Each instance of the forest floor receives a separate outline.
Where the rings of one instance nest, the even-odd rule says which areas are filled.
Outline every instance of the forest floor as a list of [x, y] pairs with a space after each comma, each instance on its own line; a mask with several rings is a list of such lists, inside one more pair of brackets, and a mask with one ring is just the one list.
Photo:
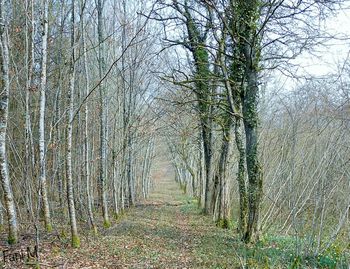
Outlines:
[[148, 200], [128, 210], [111, 228], [103, 230], [97, 238], [82, 238], [82, 249], [73, 249], [69, 247], [63, 249], [59, 246], [45, 248], [47, 253], [42, 253], [43, 258], [41, 268], [51, 268], [44, 265], [56, 264], [63, 268], [189, 268], [241, 268], [234, 253], [234, 247], [236, 240], [232, 237], [232, 233], [216, 227], [210, 217], [203, 216], [197, 206], [196, 201], [183, 194], [178, 185], [164, 174], [162, 178], [157, 180], [153, 190]]
[[[293, 249], [281, 239], [277, 240], [272, 239], [253, 246], [245, 246], [239, 239], [233, 230], [226, 230], [216, 227], [211, 218], [202, 214], [198, 208], [196, 201], [183, 194], [175, 182], [170, 179], [166, 171], [157, 177], [153, 192], [148, 200], [130, 209], [108, 229], [101, 229], [98, 235], [94, 236], [85, 232], [81, 239], [81, 249], [72, 249], [69, 244], [69, 236], [52, 236], [42, 240], [40, 247], [40, 268], [162, 268], [233, 268], [320, 268], [308, 265], [305, 259], [300, 267], [300, 261], [294, 258]], [[24, 263], [15, 265], [10, 263], [5, 263], [2, 268], [29, 268]], [[330, 265], [323, 268], [336, 268]]]

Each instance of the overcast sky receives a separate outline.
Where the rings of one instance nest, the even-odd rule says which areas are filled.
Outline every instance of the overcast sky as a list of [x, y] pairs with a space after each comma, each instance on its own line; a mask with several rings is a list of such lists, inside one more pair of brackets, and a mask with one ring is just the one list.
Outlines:
[[[350, 40], [333, 40], [329, 42], [329, 46], [323, 48], [323, 47], [318, 48], [317, 56], [313, 56], [307, 53], [300, 56], [296, 61], [301, 64], [304, 68], [304, 70], [300, 70], [300, 72], [306, 72], [312, 75], [320, 76], [336, 72], [337, 67], [337, 63], [342, 63], [348, 56], [350, 48]], [[346, 9], [339, 12], [338, 16], [333, 18], [329, 18], [324, 22], [327, 30], [331, 34], [342, 36], [350, 36], [350, 10]]]
[[[314, 49], [317, 51], [316, 55], [312, 55], [308, 52], [305, 52], [298, 56], [292, 63], [301, 66], [296, 70], [295, 68], [291, 68], [291, 74], [284, 75], [280, 71], [276, 71], [271, 74], [269, 81], [270, 82], [265, 85], [267, 93], [274, 95], [278, 93], [284, 93], [292, 91], [305, 83], [305, 79], [301, 79], [300, 77], [325, 77], [330, 74], [338, 75], [341, 67], [346, 59], [350, 60], [350, 39], [344, 39], [342, 40], [330, 40], [326, 47], [322, 46]], [[325, 26], [328, 33], [344, 37], [348, 36], [350, 38], [350, 8], [345, 10], [340, 11], [337, 16], [328, 18], [324, 23]], [[299, 78], [292, 78], [288, 75], [293, 75]]]

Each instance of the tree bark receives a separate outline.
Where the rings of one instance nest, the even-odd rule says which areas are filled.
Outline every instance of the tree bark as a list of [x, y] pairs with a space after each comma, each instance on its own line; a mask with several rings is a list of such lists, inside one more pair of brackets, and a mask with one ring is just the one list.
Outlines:
[[67, 126], [66, 159], [66, 167], [67, 189], [67, 197], [69, 213], [72, 239], [71, 240], [72, 247], [76, 248], [80, 248], [80, 241], [77, 229], [76, 215], [73, 188], [72, 162], [72, 136], [73, 130], [74, 108], [75, 70], [75, 47], [75, 29], [74, 31], [75, 26], [74, 1], [72, 2], [71, 27], [71, 52], [69, 70], [69, 86], [67, 94], [68, 111], [67, 116]]
[[[92, 206], [93, 200], [92, 202], [90, 186], [91, 185], [90, 162], [90, 144], [88, 131], [89, 129], [89, 102], [85, 103], [84, 136], [84, 166], [86, 181], [86, 190], [87, 202], [89, 222], [91, 227], [95, 234], [97, 233], [97, 228], [94, 221]], [[81, 15], [82, 17], [81, 22], [82, 44], [82, 48], [84, 53], [83, 64], [84, 71], [85, 75], [85, 95], [87, 96], [89, 92], [90, 88], [90, 79], [89, 72], [87, 64], [87, 54], [88, 52], [86, 48], [85, 38], [84, 23], [84, 10], [82, 10]], [[83, 7], [83, 0], [81, 4]]]
[[[25, 155], [24, 162], [25, 160], [24, 168], [23, 173], [24, 171], [23, 177], [26, 183], [26, 198], [28, 206], [27, 210], [28, 212], [29, 218], [34, 219], [33, 205], [32, 200], [32, 190], [31, 185], [33, 164], [31, 161], [31, 153], [34, 157], [34, 151], [32, 151], [32, 137], [30, 109], [30, 91], [32, 79], [32, 74], [34, 51], [34, 41], [33, 34], [34, 30], [33, 23], [29, 23], [28, 15], [26, 17], [26, 30], [25, 34], [26, 50], [25, 54], [26, 64], [26, 78], [25, 101]], [[31, 18], [33, 21], [33, 3], [27, 0], [26, 5], [26, 13], [31, 14]], [[29, 33], [32, 31], [32, 34]]]
[[259, 92], [258, 81], [258, 75], [260, 47], [260, 41], [257, 35], [257, 26], [259, 18], [259, 1], [255, 0], [244, 1], [240, 0], [238, 5], [239, 19], [239, 46], [244, 57], [244, 67], [245, 73], [244, 77], [245, 85], [242, 98], [242, 103], [243, 121], [245, 130], [246, 148], [246, 159], [248, 178], [248, 214], [247, 225], [244, 237], [244, 242], [250, 242], [258, 239], [258, 228], [259, 210], [262, 192], [262, 169], [259, 161], [258, 144], [258, 96]]
[[[245, 96], [243, 100], [243, 112], [246, 141], [246, 158], [248, 177], [248, 218], [247, 226], [244, 238], [246, 242], [254, 241], [258, 239], [258, 223], [260, 202], [262, 193], [262, 169], [259, 161], [258, 148], [258, 116], [257, 109], [258, 87], [257, 71], [251, 64], [247, 71], [247, 87], [245, 92]], [[248, 57], [253, 57], [248, 54]]]
[[243, 236], [246, 227], [247, 221], [247, 213], [248, 209], [247, 198], [246, 181], [245, 170], [245, 149], [242, 137], [242, 128], [241, 124], [242, 120], [237, 116], [235, 124], [235, 136], [236, 146], [239, 153], [238, 171], [237, 176], [239, 196], [239, 218], [238, 229], [239, 233]]
[[1, 15], [0, 24], [0, 51], [1, 55], [0, 62], [1, 71], [0, 90], [0, 172], [1, 182], [4, 194], [4, 204], [6, 211], [9, 226], [8, 237], [8, 241], [11, 245], [18, 241], [18, 231], [16, 211], [14, 199], [10, 180], [9, 176], [7, 154], [6, 140], [7, 132], [8, 114], [9, 92], [10, 87], [9, 76], [9, 56], [7, 30], [7, 23], [5, 16], [4, 4], [2, 0], [0, 0], [0, 17]]
[[48, 0], [43, 0], [43, 12], [42, 23], [43, 27], [42, 46], [42, 64], [40, 92], [40, 97], [39, 120], [39, 156], [40, 176], [39, 174], [40, 182], [40, 187], [44, 218], [44, 221], [46, 230], [50, 232], [52, 229], [50, 213], [48, 198], [47, 190], [46, 171], [46, 159], [45, 136], [45, 120], [46, 98], [47, 76], [47, 50], [48, 28]]
[[[100, 162], [99, 173], [100, 179], [99, 183], [100, 187], [100, 195], [102, 206], [102, 210], [104, 222], [104, 227], [108, 228], [111, 224], [109, 219], [106, 189], [106, 181], [107, 177], [106, 173], [107, 151], [106, 121], [106, 95], [104, 86], [102, 81], [99, 86], [100, 102], [100, 149], [99, 164]], [[103, 9], [102, 4], [102, 0], [97, 0], [97, 6], [98, 22], [97, 26], [99, 47], [98, 52], [98, 58], [99, 78], [102, 79], [104, 68], [103, 45], [102, 14]]]
[[228, 158], [229, 154], [230, 144], [230, 139], [231, 135], [230, 134], [232, 126], [232, 120], [228, 119], [226, 124], [223, 128], [222, 135], [222, 142], [219, 161], [217, 171], [214, 178], [214, 188], [212, 200], [212, 209], [215, 221], [217, 225], [223, 228], [229, 228], [230, 224], [230, 219], [227, 208], [228, 202], [227, 186], [226, 182], [227, 180], [226, 175]]

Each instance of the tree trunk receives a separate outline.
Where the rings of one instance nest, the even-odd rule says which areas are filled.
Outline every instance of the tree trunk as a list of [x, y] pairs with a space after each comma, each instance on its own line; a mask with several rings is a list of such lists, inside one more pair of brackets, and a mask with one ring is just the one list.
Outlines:
[[[32, 26], [30, 31], [29, 29], [32, 25], [29, 21], [28, 16], [26, 16], [26, 38], [25, 36], [26, 44], [26, 78], [25, 101], [25, 146], [24, 171], [23, 178], [26, 183], [26, 194], [28, 217], [34, 220], [34, 216], [32, 198], [32, 190], [30, 185], [32, 180], [32, 170], [31, 155], [34, 156], [34, 151], [31, 151], [31, 128], [30, 105], [30, 91], [32, 78], [32, 74], [34, 51], [34, 41], [33, 37], [34, 33], [30, 36], [30, 32], [34, 30]], [[30, 1], [26, 1], [26, 13], [31, 14], [31, 18], [33, 21], [33, 10], [30, 6]]]
[[[248, 178], [248, 213], [247, 226], [244, 238], [245, 242], [254, 241], [258, 239], [258, 227], [259, 211], [262, 192], [262, 169], [259, 161], [258, 144], [258, 99], [259, 89], [258, 84], [259, 52], [260, 49], [259, 38], [256, 33], [256, 29], [259, 17], [258, 15], [259, 1], [255, 0], [251, 0], [240, 3], [242, 9], [241, 20], [242, 25], [241, 30], [242, 37], [239, 42], [241, 46], [244, 57], [245, 75], [245, 84], [242, 103], [243, 121], [245, 130], [246, 146], [246, 159]], [[249, 22], [252, 18], [255, 20], [253, 22]]]
[[[89, 222], [91, 227], [95, 234], [97, 233], [97, 228], [94, 221], [92, 206], [93, 200], [92, 202], [90, 186], [91, 185], [90, 178], [90, 157], [89, 153], [90, 149], [90, 144], [88, 131], [89, 127], [89, 104], [88, 100], [85, 104], [85, 112], [84, 135], [84, 166], [86, 181], [86, 187], [87, 203]], [[84, 21], [84, 11], [83, 9], [81, 14], [82, 18], [81, 21], [82, 43], [82, 48], [84, 52], [83, 65], [85, 76], [85, 93], [86, 97], [89, 93], [90, 87], [90, 79], [89, 72], [87, 64], [87, 52], [85, 40]], [[82, 4], [83, 7], [83, 3]]]
[[[100, 162], [99, 173], [100, 179], [99, 183], [103, 217], [104, 221], [104, 227], [108, 228], [111, 225], [109, 220], [107, 199], [106, 188], [106, 173], [107, 151], [106, 123], [106, 95], [104, 87], [101, 81], [99, 86], [100, 100], [100, 148], [100, 155], [99, 164]], [[97, 26], [99, 47], [98, 52], [98, 60], [99, 74], [99, 78], [102, 79], [104, 68], [103, 46], [102, 45], [103, 41], [102, 22], [102, 12], [103, 8], [102, 5], [102, 0], [97, 0], [97, 6], [98, 22]]]
[[[242, 76], [242, 64], [239, 56], [234, 59], [230, 69], [231, 71], [230, 75], [226, 65], [226, 60], [225, 53], [226, 47], [225, 42], [227, 33], [224, 30], [219, 44], [220, 48], [219, 55], [219, 60], [221, 69], [224, 76], [227, 99], [231, 114], [234, 115], [235, 127], [235, 139], [236, 145], [239, 155], [237, 179], [238, 183], [239, 201], [240, 205], [239, 210], [239, 217], [238, 230], [242, 237], [243, 237], [246, 228], [248, 207], [247, 202], [247, 192], [246, 187], [245, 164], [246, 154], [245, 147], [242, 136], [242, 107], [241, 92], [244, 90], [241, 84]], [[234, 52], [240, 54], [240, 50]]]
[[217, 225], [223, 228], [228, 228], [230, 223], [227, 207], [228, 201], [227, 202], [226, 183], [226, 178], [227, 164], [230, 144], [231, 120], [228, 120], [227, 124], [224, 128], [222, 136], [222, 142], [219, 161], [217, 171], [215, 175], [214, 184], [214, 188], [212, 200], [212, 208], [214, 216], [215, 222], [216, 220]]
[[201, 127], [202, 129], [203, 149], [205, 165], [205, 179], [204, 186], [205, 184], [204, 190], [205, 188], [204, 197], [204, 207], [203, 211], [206, 215], [207, 214], [209, 213], [210, 199], [209, 201], [210, 191], [211, 170], [212, 154], [212, 137], [211, 126], [210, 121], [202, 121]]
[[52, 229], [50, 213], [48, 198], [47, 190], [46, 175], [46, 159], [45, 136], [45, 114], [46, 98], [47, 76], [47, 50], [48, 28], [48, 0], [43, 0], [43, 12], [44, 12], [42, 20], [43, 29], [42, 44], [42, 64], [40, 92], [40, 98], [39, 121], [39, 156], [40, 176], [39, 174], [40, 182], [40, 187], [41, 195], [44, 217], [44, 221], [46, 230], [50, 232]]
[[[59, 206], [63, 217], [65, 216], [64, 209], [64, 188], [63, 177], [61, 174], [62, 147], [61, 144], [62, 137], [61, 136], [61, 127], [58, 123], [62, 117], [61, 112], [61, 103], [62, 89], [63, 75], [62, 77], [63, 69], [62, 59], [63, 58], [59, 57], [58, 63], [59, 67], [58, 82], [58, 86], [55, 101], [55, 138], [54, 143], [55, 141], [54, 154], [54, 162], [53, 166], [55, 171], [53, 177], [57, 179], [58, 194]], [[60, 24], [59, 45], [58, 54], [61, 55], [63, 52], [63, 43], [64, 27], [64, 23]], [[62, 19], [65, 12], [65, 5], [61, 2], [60, 11], [60, 16]]]
[[195, 71], [195, 75], [194, 75], [197, 101], [197, 105], [199, 119], [201, 130], [201, 138], [203, 142], [203, 149], [204, 165], [205, 169], [203, 174], [204, 182], [204, 198], [203, 196], [204, 204], [203, 213], [208, 214], [210, 210], [210, 187], [212, 172], [212, 125], [213, 119], [212, 115], [213, 111], [212, 98], [212, 88], [210, 84], [209, 52], [205, 43], [206, 41], [206, 34], [201, 32], [194, 20], [187, 2], [181, 7], [175, 0], [174, 3], [174, 8], [183, 15], [186, 21], [186, 25], [190, 50], [194, 59]]
[[74, 29], [75, 25], [74, 2], [72, 2], [71, 27], [71, 51], [69, 71], [69, 86], [67, 94], [68, 111], [67, 116], [67, 131], [66, 154], [66, 167], [67, 189], [67, 197], [69, 213], [71, 230], [72, 242], [71, 240], [72, 247], [76, 248], [80, 248], [80, 240], [78, 235], [76, 219], [76, 215], [74, 198], [73, 187], [72, 162], [72, 136], [73, 130], [74, 108], [74, 92], [75, 84], [74, 86], [75, 78], [75, 57], [74, 53], [75, 51], [74, 47], [75, 43], [75, 33]]
[[246, 227], [247, 221], [247, 213], [248, 209], [247, 198], [246, 181], [245, 172], [245, 151], [244, 144], [242, 138], [242, 128], [241, 124], [242, 120], [237, 116], [235, 126], [235, 134], [236, 146], [239, 153], [238, 171], [237, 176], [239, 196], [239, 204], [240, 208], [239, 213], [239, 220], [238, 227], [239, 233], [243, 236]]
[[135, 204], [134, 193], [134, 177], [132, 169], [133, 153], [133, 151], [132, 142], [133, 144], [132, 135], [129, 130], [128, 138], [127, 149], [127, 172], [128, 192], [128, 204], [129, 206], [133, 206]]
[[[242, 107], [243, 120], [245, 136], [245, 158], [247, 169], [248, 178], [247, 197], [248, 209], [247, 224], [244, 231], [243, 240], [248, 243], [258, 239], [258, 226], [259, 210], [262, 192], [262, 169], [259, 162], [258, 145], [258, 94], [259, 90], [258, 83], [258, 78], [260, 47], [260, 39], [258, 35], [259, 12], [260, 4], [259, 0], [241, 0], [235, 1], [231, 0], [230, 4], [232, 11], [235, 15], [230, 18], [231, 24], [235, 28], [230, 31], [232, 42], [235, 43], [235, 47], [233, 63], [231, 67], [231, 72], [234, 71], [231, 75], [233, 81], [234, 96]], [[241, 211], [240, 216], [241, 225], [245, 224], [245, 210], [244, 169], [244, 162], [242, 157], [244, 149], [243, 144], [237, 131], [240, 126], [240, 120], [236, 121], [236, 142], [240, 155], [238, 180], [240, 191], [240, 207]]]
[[248, 177], [248, 220], [246, 232], [244, 238], [245, 242], [255, 241], [258, 237], [258, 223], [260, 202], [262, 193], [262, 169], [259, 161], [258, 148], [258, 125], [257, 102], [258, 94], [257, 75], [257, 71], [252, 68], [247, 73], [247, 86], [243, 103], [243, 113], [246, 138], [246, 158]]
[[6, 146], [7, 127], [8, 119], [9, 87], [10, 89], [9, 74], [9, 57], [7, 33], [7, 23], [5, 16], [4, 4], [2, 0], [0, 2], [0, 14], [1, 18], [0, 33], [0, 48], [1, 52], [0, 65], [1, 69], [0, 92], [0, 172], [1, 182], [4, 194], [4, 205], [6, 210], [9, 228], [8, 237], [8, 241], [11, 245], [18, 241], [18, 232], [16, 211], [14, 199], [9, 176], [7, 155]]

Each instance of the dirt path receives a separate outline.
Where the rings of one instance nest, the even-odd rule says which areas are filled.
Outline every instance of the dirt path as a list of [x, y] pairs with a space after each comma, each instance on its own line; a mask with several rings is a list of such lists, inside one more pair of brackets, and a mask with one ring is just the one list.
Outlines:
[[[172, 181], [168, 170], [164, 168], [154, 175], [155, 185], [149, 199], [130, 209], [108, 229], [100, 229], [98, 236], [93, 236], [88, 229], [80, 231], [82, 244], [80, 249], [71, 249], [70, 244], [70, 238], [67, 232], [67, 226], [64, 222], [61, 226], [56, 225], [56, 231], [50, 234], [41, 233], [40, 250], [40, 269], [59, 268], [66, 269], [77, 268], [81, 269], [104, 268], [116, 269], [123, 268], [155, 268], [170, 269], [211, 268], [215, 269], [226, 268], [234, 269], [241, 268], [258, 269], [279, 268], [292, 268], [295, 261], [293, 257], [294, 249], [288, 237], [272, 237], [264, 242], [260, 242], [253, 246], [247, 246], [243, 244], [233, 230], [224, 230], [216, 227], [209, 216], [203, 216], [198, 209], [196, 201], [182, 193], [176, 183]], [[38, 268], [21, 262], [16, 264], [10, 263], [0, 264], [0, 268]], [[333, 268], [335, 267], [302, 266], [299, 268]], [[28, 241], [29, 246], [33, 246], [33, 242]], [[59, 233], [61, 228], [65, 233]]]
[[[65, 223], [57, 224], [54, 232], [49, 234], [42, 232], [40, 236], [40, 268], [60, 268], [64, 269], [77, 268], [108, 268], [112, 269], [125, 268], [237, 268], [237, 260], [234, 255], [235, 244], [237, 244], [232, 231], [227, 231], [217, 228], [209, 217], [202, 215], [198, 209], [196, 201], [183, 194], [179, 187], [172, 179], [171, 169], [167, 169], [168, 165], [160, 164], [159, 168], [153, 173], [154, 183], [150, 197], [133, 208], [127, 210], [125, 214], [117, 220], [113, 220], [113, 226], [108, 229], [99, 228], [99, 235], [94, 235], [87, 229], [80, 230], [81, 240], [81, 249], [74, 249], [70, 247], [69, 231]], [[26, 264], [22, 259], [17, 262], [0, 263], [0, 268], [36, 268], [35, 265]], [[33, 235], [29, 234], [28, 240], [23, 239], [22, 246], [31, 246], [35, 244]]]
[[167, 170], [159, 172], [156, 177], [152, 193], [148, 200], [130, 209], [107, 230], [101, 230], [99, 235], [95, 237], [89, 236], [82, 236], [82, 249], [71, 249], [68, 236], [65, 244], [56, 240], [51, 244], [42, 247], [41, 260], [41, 268], [149, 268], [237, 268], [237, 260], [232, 252], [235, 243], [231, 232], [225, 231], [216, 227], [210, 218], [200, 214], [195, 201], [183, 194], [176, 183], [171, 180]]

